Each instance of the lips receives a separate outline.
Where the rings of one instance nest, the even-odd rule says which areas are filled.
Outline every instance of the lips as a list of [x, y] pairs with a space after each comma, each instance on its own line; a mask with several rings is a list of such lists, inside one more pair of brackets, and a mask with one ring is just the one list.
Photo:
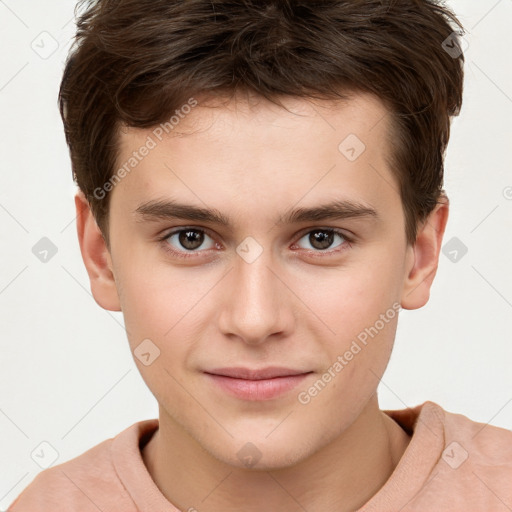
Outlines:
[[260, 380], [299, 375], [311, 372], [308, 371], [291, 369], [283, 367], [270, 367], [259, 369], [249, 369], [241, 367], [233, 367], [231, 368], [224, 368], [216, 369], [205, 372], [206, 373], [239, 379], [250, 380]]
[[215, 389], [229, 395], [245, 401], [262, 401], [277, 398], [288, 393], [313, 372], [281, 367], [270, 367], [259, 369], [252, 369], [238, 367], [234, 368], [220, 368], [204, 372], [208, 379], [215, 385]]

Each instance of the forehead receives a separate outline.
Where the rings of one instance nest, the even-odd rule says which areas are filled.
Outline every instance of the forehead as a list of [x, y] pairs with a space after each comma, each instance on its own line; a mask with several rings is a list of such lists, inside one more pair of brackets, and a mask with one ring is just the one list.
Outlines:
[[[236, 216], [247, 214], [249, 219], [260, 222], [266, 212], [288, 209], [293, 203], [308, 206], [321, 200], [345, 198], [384, 208], [397, 201], [397, 187], [389, 169], [389, 134], [390, 116], [384, 105], [374, 95], [358, 94], [344, 101], [309, 100], [301, 98], [281, 98], [284, 108], [262, 99], [237, 96], [228, 101], [220, 102], [197, 100], [197, 105], [174, 116], [172, 122], [147, 129], [128, 128], [120, 131], [117, 169], [124, 165], [129, 171], [112, 192], [112, 203], [132, 212], [144, 201], [173, 197], [200, 206], [210, 205], [221, 211], [230, 210]], [[144, 145], [151, 148], [140, 158]], [[131, 159], [135, 165], [131, 168], [125, 164]]]

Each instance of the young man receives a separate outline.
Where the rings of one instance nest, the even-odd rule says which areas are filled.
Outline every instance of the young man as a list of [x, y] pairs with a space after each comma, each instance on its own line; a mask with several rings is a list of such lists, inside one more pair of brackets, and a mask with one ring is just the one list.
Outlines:
[[10, 507], [10, 511], [298, 511], [503, 511], [512, 509], [512, 433], [448, 412], [432, 401], [401, 411], [380, 411], [376, 391], [391, 354], [400, 309], [418, 309], [428, 302], [448, 215], [448, 200], [442, 189], [444, 152], [449, 138], [450, 117], [459, 113], [462, 101], [463, 57], [452, 24], [459, 22], [448, 9], [428, 0], [358, 1], [99, 0], [91, 3], [78, 22], [77, 44], [68, 61], [61, 86], [60, 104], [79, 193], [76, 197], [79, 242], [96, 302], [105, 309], [123, 312], [129, 343], [139, 370], [159, 404], [159, 419], [139, 422], [74, 459], [41, 472]]

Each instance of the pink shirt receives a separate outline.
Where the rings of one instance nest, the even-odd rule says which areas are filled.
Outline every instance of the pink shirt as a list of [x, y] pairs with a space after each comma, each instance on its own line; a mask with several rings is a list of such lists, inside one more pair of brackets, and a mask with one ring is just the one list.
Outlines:
[[[512, 508], [512, 431], [472, 421], [463, 415], [446, 412], [438, 404], [428, 401], [411, 409], [384, 411], [408, 432], [412, 438], [398, 465], [383, 487], [357, 512], [390, 512], [463, 511], [510, 512]], [[158, 427], [158, 419], [137, 422], [116, 436], [101, 443], [76, 458], [42, 471], [11, 505], [7, 512], [115, 512], [180, 512], [161, 494], [144, 465], [140, 450]]]

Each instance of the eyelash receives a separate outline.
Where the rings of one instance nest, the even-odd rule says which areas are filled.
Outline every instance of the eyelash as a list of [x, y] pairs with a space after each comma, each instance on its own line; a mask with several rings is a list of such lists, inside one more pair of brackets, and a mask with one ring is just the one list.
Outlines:
[[[314, 257], [324, 257], [323, 254], [331, 255], [340, 253], [352, 247], [354, 240], [351, 236], [347, 236], [345, 232], [333, 227], [324, 228], [323, 227], [310, 229], [302, 233], [297, 240], [299, 240], [308, 234], [317, 231], [331, 232], [340, 236], [344, 239], [344, 243], [334, 250], [316, 251], [304, 249], [309, 252], [313, 253]], [[178, 229], [168, 232], [157, 240], [162, 244], [164, 251], [170, 253], [173, 257], [184, 258], [196, 257], [202, 251], [196, 251], [184, 252], [173, 250], [167, 240], [173, 235], [188, 230], [201, 232], [206, 234], [213, 239], [214, 237], [208, 233], [207, 229], [185, 226], [183, 226]]]

